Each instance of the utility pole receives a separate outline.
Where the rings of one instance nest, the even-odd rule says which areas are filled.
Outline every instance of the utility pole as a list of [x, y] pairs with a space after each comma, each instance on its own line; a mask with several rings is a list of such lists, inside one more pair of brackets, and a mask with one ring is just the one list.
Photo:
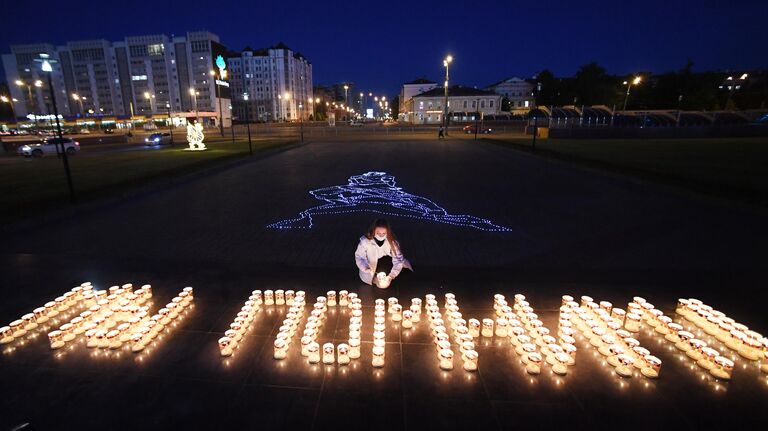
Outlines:
[[57, 132], [62, 151], [61, 152], [67, 180], [68, 187], [70, 194], [70, 200], [72, 204], [76, 203], [76, 197], [73, 185], [71, 173], [68, 161], [67, 151], [66, 150], [63, 139], [63, 134], [58, 115], [58, 111], [56, 101], [56, 94], [52, 82], [52, 69], [51, 62], [55, 60], [48, 60], [49, 56], [46, 54], [41, 54], [42, 71], [47, 73], [47, 78], [50, 96], [52, 103], [54, 117], [56, 121]]

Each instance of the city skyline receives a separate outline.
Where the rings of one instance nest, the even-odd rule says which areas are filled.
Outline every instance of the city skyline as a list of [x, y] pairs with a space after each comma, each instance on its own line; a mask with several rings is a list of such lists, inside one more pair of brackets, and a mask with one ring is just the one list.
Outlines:
[[[699, 5], [692, 11], [686, 3], [653, 1], [631, 6], [591, 2], [587, 4], [554, 6], [487, 2], [478, 7], [454, 6], [446, 8], [435, 2], [421, 2], [404, 11], [380, 7], [374, 18], [365, 12], [370, 7], [304, 4], [299, 7], [277, 5], [267, 10], [254, 6], [225, 2], [217, 3], [215, 14], [209, 14], [210, 3], [190, 1], [181, 10], [170, 3], [153, 5], [153, 16], [163, 16], [162, 20], [147, 19], [147, 10], [111, 10], [103, 5], [66, 10], [49, 15], [34, 14], [42, 5], [16, 4], [13, 11], [20, 16], [37, 16], [33, 34], [29, 33], [29, 22], [11, 19], [0, 31], [0, 51], [10, 52], [10, 45], [41, 42], [57, 45], [67, 41], [100, 39], [115, 40], [134, 35], [151, 34], [179, 35], [191, 30], [204, 29], [219, 35], [223, 44], [231, 51], [239, 51], [246, 47], [259, 48], [282, 42], [306, 56], [314, 65], [315, 83], [322, 84], [350, 81], [363, 90], [395, 95], [401, 84], [421, 76], [437, 81], [441, 80], [441, 59], [450, 52], [456, 58], [451, 71], [451, 83], [482, 87], [512, 75], [528, 77], [545, 68], [561, 76], [572, 76], [581, 65], [595, 60], [613, 74], [629, 74], [641, 71], [660, 73], [682, 68], [690, 58], [696, 70], [742, 70], [768, 67], [768, 61], [758, 49], [768, 43], [768, 36], [760, 31], [761, 20], [768, 12], [768, 5], [753, 1], [736, 1], [724, 14], [721, 6], [713, 2]], [[57, 27], [59, 22], [81, 22], [62, 33]], [[120, 14], [120, 20], [104, 19], [105, 14]]]

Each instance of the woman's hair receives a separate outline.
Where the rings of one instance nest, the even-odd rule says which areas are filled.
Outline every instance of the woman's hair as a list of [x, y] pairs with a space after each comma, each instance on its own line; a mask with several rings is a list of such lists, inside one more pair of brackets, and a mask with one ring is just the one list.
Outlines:
[[366, 232], [366, 237], [370, 240], [374, 238], [376, 228], [385, 228], [387, 231], [387, 239], [393, 251], [399, 251], [399, 248], [396, 237], [390, 225], [386, 219], [376, 219], [370, 226], [367, 233]]

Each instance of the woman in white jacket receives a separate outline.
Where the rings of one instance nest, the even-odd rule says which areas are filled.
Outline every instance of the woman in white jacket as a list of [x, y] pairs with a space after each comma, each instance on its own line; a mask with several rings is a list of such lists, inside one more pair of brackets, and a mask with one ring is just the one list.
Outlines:
[[[411, 265], [404, 257], [399, 244], [388, 222], [384, 219], [378, 219], [373, 222], [366, 234], [360, 238], [355, 254], [355, 259], [359, 272], [360, 279], [367, 284], [375, 284], [379, 287], [386, 288], [401, 272], [404, 267], [412, 270]], [[376, 274], [384, 273], [387, 280], [379, 283]]]

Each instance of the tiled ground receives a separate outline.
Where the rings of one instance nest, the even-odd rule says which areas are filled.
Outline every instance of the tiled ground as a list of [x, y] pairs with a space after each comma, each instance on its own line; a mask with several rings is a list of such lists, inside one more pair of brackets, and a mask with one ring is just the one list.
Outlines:
[[[639, 339], [664, 361], [661, 380], [620, 379], [579, 339], [577, 363], [568, 376], [557, 379], [547, 370], [539, 377], [528, 376], [510, 346], [502, 340], [482, 340], [479, 372], [440, 372], [424, 321], [410, 331], [388, 324], [386, 367], [377, 371], [370, 366], [370, 344], [364, 345], [362, 358], [349, 366], [308, 366], [293, 347], [286, 361], [273, 361], [270, 348], [282, 309], [263, 309], [234, 358], [221, 359], [216, 342], [252, 289], [305, 289], [309, 300], [329, 289], [358, 291], [366, 306], [363, 338], [370, 341], [373, 299], [392, 295], [403, 301], [430, 293], [454, 292], [466, 317], [489, 316], [493, 293], [524, 293], [551, 326], [561, 294], [588, 295], [622, 305], [638, 294], [670, 312], [679, 296], [697, 296], [759, 331], [767, 331], [763, 269], [768, 229], [764, 213], [702, 202], [662, 189], [539, 160], [497, 147], [450, 141], [437, 143], [423, 142], [317, 143], [245, 165], [175, 188], [131, 199], [119, 205], [68, 215], [57, 222], [6, 235], [0, 243], [0, 321], [10, 321], [86, 279], [101, 287], [127, 282], [153, 284], [159, 305], [189, 284], [196, 288], [195, 308], [153, 350], [142, 355], [97, 356], [80, 344], [61, 356], [50, 351], [43, 336], [0, 354], [0, 431], [28, 421], [38, 429], [491, 429], [568, 427], [573, 429], [644, 428], [764, 427], [768, 377], [743, 360], [730, 383], [716, 383], [649, 332]], [[384, 293], [359, 284], [351, 261], [356, 239], [372, 216], [367, 214], [319, 218], [313, 230], [277, 232], [263, 228], [267, 223], [292, 216], [314, 203], [306, 190], [345, 183], [347, 177], [373, 169], [390, 171], [407, 191], [429, 197], [453, 212], [482, 216], [515, 229], [511, 234], [487, 233], [393, 217], [407, 254], [417, 268]], [[337, 343], [345, 338], [347, 311], [336, 309], [319, 338]]]

